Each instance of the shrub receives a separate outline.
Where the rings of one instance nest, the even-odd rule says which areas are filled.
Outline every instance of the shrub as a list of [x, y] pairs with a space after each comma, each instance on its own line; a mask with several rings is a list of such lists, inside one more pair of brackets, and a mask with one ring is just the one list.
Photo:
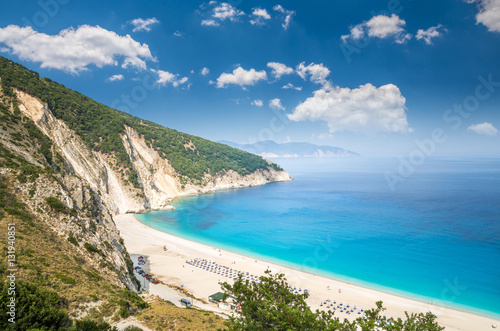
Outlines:
[[66, 301], [55, 292], [37, 287], [36, 285], [22, 280], [16, 280], [16, 312], [15, 327], [12, 329], [12, 324], [6, 319], [8, 308], [6, 303], [10, 301], [9, 288], [9, 281], [3, 282], [0, 294], [0, 313], [2, 317], [0, 320], [0, 330], [64, 330], [70, 327], [72, 322], [68, 315], [63, 309], [67, 307]]
[[52, 210], [58, 213], [63, 213], [67, 214], [70, 212], [69, 211], [66, 205], [56, 198], [52, 196], [45, 198], [45, 200], [49, 206]]
[[90, 253], [97, 253], [103, 257], [105, 257], [105, 256], [102, 250], [93, 245], [89, 243], [85, 243], [84, 246]]
[[74, 327], [69, 330], [74, 331], [116, 331], [119, 330], [115, 327], [111, 327], [109, 323], [105, 322], [99, 323], [95, 321], [87, 319], [83, 320], [76, 321], [76, 322]]
[[71, 243], [75, 245], [75, 246], [79, 246], [79, 244], [76, 238], [70, 235], [67, 240]]

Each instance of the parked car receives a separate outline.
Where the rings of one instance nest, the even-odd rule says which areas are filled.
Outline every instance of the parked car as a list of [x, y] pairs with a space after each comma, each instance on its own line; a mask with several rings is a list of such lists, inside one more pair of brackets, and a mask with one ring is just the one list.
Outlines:
[[191, 307], [192, 305], [191, 301], [189, 299], [183, 298], [180, 300], [181, 304], [181, 305], [185, 305], [187, 307]]

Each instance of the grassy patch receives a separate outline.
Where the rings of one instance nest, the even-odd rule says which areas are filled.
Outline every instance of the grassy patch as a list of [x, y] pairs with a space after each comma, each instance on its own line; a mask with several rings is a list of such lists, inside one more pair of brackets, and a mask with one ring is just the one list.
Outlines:
[[142, 313], [136, 317], [142, 321], [145, 325], [154, 330], [215, 330], [226, 329], [223, 319], [211, 312], [203, 311], [195, 309], [181, 309], [168, 302], [155, 298], [150, 304], [149, 308], [142, 311]]
[[76, 283], [75, 279], [66, 275], [58, 273], [55, 273], [56, 278], [57, 278], [63, 282], [64, 284], [75, 285]]

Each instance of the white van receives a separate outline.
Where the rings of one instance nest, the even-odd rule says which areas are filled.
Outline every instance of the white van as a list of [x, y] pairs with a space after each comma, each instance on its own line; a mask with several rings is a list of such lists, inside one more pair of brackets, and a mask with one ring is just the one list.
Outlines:
[[183, 305], [187, 307], [191, 307], [192, 306], [192, 302], [189, 299], [183, 298], [180, 300], [181, 304], [182, 305]]

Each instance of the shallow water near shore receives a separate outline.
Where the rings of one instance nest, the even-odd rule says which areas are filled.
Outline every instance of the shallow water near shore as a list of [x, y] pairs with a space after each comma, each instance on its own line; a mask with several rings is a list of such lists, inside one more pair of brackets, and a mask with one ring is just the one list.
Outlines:
[[493, 317], [500, 318], [500, 159], [432, 159], [415, 168], [415, 172], [391, 189], [384, 174], [398, 167], [400, 160], [357, 158], [304, 158], [275, 160], [295, 178], [293, 182], [274, 183], [259, 187], [221, 191], [206, 195], [176, 199], [173, 203], [175, 210], [150, 212], [136, 215], [139, 221], [156, 229], [184, 238], [311, 272], [400, 295]]

